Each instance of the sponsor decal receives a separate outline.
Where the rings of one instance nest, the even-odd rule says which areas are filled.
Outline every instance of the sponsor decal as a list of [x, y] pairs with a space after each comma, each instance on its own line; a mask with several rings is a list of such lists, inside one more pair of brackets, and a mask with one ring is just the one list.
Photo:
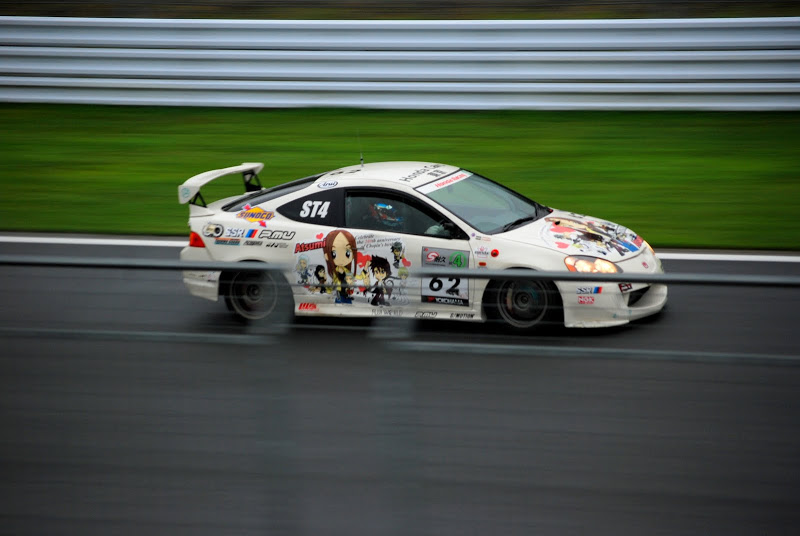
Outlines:
[[242, 228], [226, 228], [224, 231], [223, 236], [230, 238], [243, 238], [247, 230]]
[[261, 246], [264, 242], [260, 240], [246, 240], [244, 243], [245, 246]]
[[294, 253], [306, 252], [318, 249], [322, 249], [325, 245], [325, 239], [320, 240], [308, 243], [296, 243]]
[[642, 265], [645, 269], [649, 269], [649, 264], [647, 262], [643, 261], [642, 260]]
[[443, 179], [434, 181], [416, 189], [421, 193], [426, 194], [442, 188], [450, 186], [468, 177], [468, 173], [462, 171]]
[[373, 316], [402, 316], [402, 309], [393, 308], [373, 307], [371, 310]]
[[332, 180], [326, 180], [316, 186], [321, 189], [326, 189], [335, 187], [338, 185], [338, 181]]
[[602, 293], [602, 287], [578, 287], [576, 293], [579, 294], [598, 294]]
[[314, 303], [300, 303], [298, 306], [298, 311], [317, 311], [318, 309], [316, 304]]
[[188, 187], [185, 187], [181, 188], [180, 193], [181, 199], [188, 199], [190, 195], [191, 191]]
[[252, 207], [248, 204], [243, 207], [243, 210], [236, 215], [237, 218], [242, 218], [248, 221], [257, 223], [262, 226], [266, 227], [266, 221], [271, 220], [274, 216], [274, 212], [265, 210], [259, 207]]
[[496, 258], [499, 254], [499, 250], [497, 249], [495, 249], [490, 252], [491, 257]]
[[476, 257], [483, 258], [488, 258], [488, 257], [490, 253], [488, 247], [484, 246], [479, 246], [477, 249], [473, 250], [473, 254], [474, 253]]
[[216, 238], [215, 240], [215, 244], [221, 245], [225, 245], [236, 246], [240, 245], [241, 240], [237, 238]]
[[[468, 297], [469, 282], [467, 278], [455, 277], [436, 276], [422, 278], [421, 285], [423, 303], [438, 303], [442, 304], [468, 306], [469, 302]], [[464, 251], [438, 248], [424, 247], [422, 253], [422, 261], [424, 266], [430, 266], [461, 269], [469, 267], [469, 251]]]
[[442, 172], [437, 170], [437, 168], [444, 167], [440, 164], [434, 164], [430, 165], [427, 165], [413, 172], [407, 176], [398, 179], [402, 182], [410, 182], [422, 175], [429, 173], [433, 175], [437, 175]]
[[203, 228], [202, 232], [203, 236], [217, 238], [222, 236], [225, 230], [223, 226], [218, 224], [210, 223]]
[[248, 238], [255, 238], [257, 231], [257, 229], [249, 229], [247, 232], [245, 237]]
[[578, 304], [585, 305], [590, 305], [595, 303], [595, 297], [593, 296], [578, 296]]
[[475, 233], [471, 233], [471, 237], [472, 236], [474, 240], [490, 242], [491, 241], [491, 237], [487, 236], [479, 235]]
[[293, 231], [271, 230], [260, 230], [258, 237], [260, 239], [283, 240], [292, 240], [296, 233]]
[[284, 242], [267, 242], [264, 247], [271, 248], [288, 248], [289, 244], [288, 244]]
[[620, 291], [624, 293], [632, 290], [633, 286], [631, 283], [620, 283], [619, 286]]
[[423, 303], [435, 303], [445, 305], [469, 306], [468, 299], [462, 298], [452, 297], [430, 296], [423, 296], [422, 299]]
[[451, 313], [450, 315], [450, 319], [474, 319], [475, 315], [474, 313]]
[[438, 314], [437, 312], [425, 311], [426, 312], [419, 311], [415, 313], [415, 318], [436, 318]]

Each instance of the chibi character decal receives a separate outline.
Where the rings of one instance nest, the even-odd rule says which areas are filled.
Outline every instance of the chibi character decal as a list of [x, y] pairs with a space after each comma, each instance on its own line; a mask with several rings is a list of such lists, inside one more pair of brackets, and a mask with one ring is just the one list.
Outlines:
[[321, 294], [327, 294], [331, 292], [330, 288], [327, 284], [327, 276], [325, 266], [321, 265], [317, 265], [314, 271], [314, 276], [317, 281], [317, 285], [309, 288], [310, 292], [314, 293], [318, 292]]
[[351, 304], [353, 291], [353, 275], [357, 252], [356, 240], [350, 232], [337, 228], [326, 236], [323, 250], [328, 272], [331, 277], [334, 291], [335, 303]]
[[295, 267], [295, 271], [298, 275], [298, 279], [297, 283], [303, 285], [309, 285], [310, 272], [308, 266], [308, 257], [305, 255], [301, 255], [298, 260], [297, 264]]
[[394, 258], [393, 265], [395, 268], [399, 268], [402, 260], [404, 260], [404, 248], [402, 242], [396, 240], [391, 247], [391, 252]]
[[379, 256], [372, 256], [371, 260], [366, 262], [363, 275], [369, 277], [366, 272], [370, 272], [376, 282], [364, 290], [364, 295], [367, 292], [372, 292], [373, 296], [370, 304], [374, 306], [384, 305], [388, 306], [387, 298], [391, 298], [392, 288], [392, 283], [389, 279], [392, 275], [390, 263], [387, 259]]
[[400, 267], [397, 273], [399, 280], [397, 290], [392, 297], [393, 300], [396, 300], [399, 305], [406, 305], [410, 302], [407, 293], [407, 286], [409, 274], [408, 268], [404, 267]]

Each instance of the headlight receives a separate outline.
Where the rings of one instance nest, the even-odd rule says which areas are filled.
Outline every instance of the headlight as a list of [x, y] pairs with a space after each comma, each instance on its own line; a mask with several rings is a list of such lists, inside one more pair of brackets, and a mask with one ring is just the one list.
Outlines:
[[592, 257], [580, 256], [569, 256], [564, 259], [567, 269], [572, 272], [591, 273], [621, 273], [622, 269], [607, 260]]

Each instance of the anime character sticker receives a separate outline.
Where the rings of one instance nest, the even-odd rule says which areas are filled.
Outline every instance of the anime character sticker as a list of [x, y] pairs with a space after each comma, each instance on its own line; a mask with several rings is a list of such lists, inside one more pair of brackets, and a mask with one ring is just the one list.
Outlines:
[[393, 264], [394, 268], [399, 268], [401, 263], [404, 259], [404, 247], [401, 241], [395, 241], [391, 246], [391, 252], [394, 258]]
[[301, 255], [298, 259], [297, 265], [295, 267], [295, 271], [298, 275], [298, 279], [297, 283], [303, 285], [309, 285], [309, 280], [311, 275], [308, 266], [308, 257], [305, 255]]
[[621, 228], [613, 224], [590, 221], [585, 223], [575, 219], [559, 217], [548, 217], [544, 220], [552, 224], [548, 230], [556, 240], [555, 245], [560, 248], [573, 247], [583, 252], [607, 255], [612, 249], [622, 256], [633, 251], [637, 251], [642, 242], [641, 238], [625, 228]]
[[353, 275], [357, 253], [356, 240], [350, 232], [342, 229], [337, 229], [327, 234], [323, 248], [324, 257], [334, 290], [335, 303], [352, 304], [353, 284], [354, 280]]
[[317, 265], [314, 271], [314, 276], [317, 282], [318, 283], [314, 286], [309, 287], [309, 291], [312, 293], [328, 294], [332, 292], [331, 288], [327, 284], [327, 275], [326, 271], [325, 266], [321, 265]]
[[370, 275], [376, 281], [363, 290], [364, 296], [368, 292], [372, 292], [372, 297], [370, 304], [374, 306], [387, 306], [391, 304], [386, 300], [391, 297], [393, 284], [390, 279], [392, 275], [391, 266], [389, 262], [386, 258], [378, 256], [372, 256], [370, 260], [366, 262], [364, 269], [361, 276], [365, 281], [369, 281]]
[[398, 305], [407, 305], [409, 302], [407, 291], [407, 286], [409, 275], [409, 269], [403, 266], [398, 269], [397, 275], [397, 279], [399, 279], [399, 283], [396, 288], [396, 292], [392, 295], [392, 299], [397, 301]]

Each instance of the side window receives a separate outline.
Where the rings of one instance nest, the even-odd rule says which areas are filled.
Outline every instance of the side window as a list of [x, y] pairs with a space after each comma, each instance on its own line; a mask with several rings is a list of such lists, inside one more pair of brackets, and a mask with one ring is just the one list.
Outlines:
[[436, 211], [410, 198], [384, 191], [372, 191], [352, 190], [347, 193], [345, 203], [345, 226], [351, 228], [419, 235], [436, 236], [447, 238], [453, 237], [452, 228], [448, 230], [444, 225], [448, 220]]
[[342, 189], [334, 189], [319, 192], [288, 202], [277, 209], [278, 213], [293, 220], [306, 223], [330, 226], [342, 226]]

